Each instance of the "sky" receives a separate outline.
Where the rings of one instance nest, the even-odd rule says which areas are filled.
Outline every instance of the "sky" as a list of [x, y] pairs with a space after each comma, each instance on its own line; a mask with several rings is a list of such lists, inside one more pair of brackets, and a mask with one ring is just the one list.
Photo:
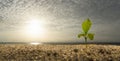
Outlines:
[[25, 42], [37, 41], [42, 42], [83, 42], [84, 40], [83, 38], [79, 39], [78, 37], [77, 39], [77, 35], [82, 32], [81, 25], [81, 24], [85, 19], [90, 18], [93, 24], [92, 27], [89, 32], [93, 33], [95, 34], [95, 38], [92, 42], [96, 41], [101, 42], [120, 42], [120, 16], [120, 0], [0, 0], [0, 42]]

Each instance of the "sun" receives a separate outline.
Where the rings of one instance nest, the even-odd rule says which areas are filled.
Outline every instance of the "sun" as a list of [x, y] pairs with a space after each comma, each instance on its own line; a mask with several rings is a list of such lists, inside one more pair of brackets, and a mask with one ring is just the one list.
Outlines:
[[29, 35], [28, 36], [36, 37], [39, 36], [43, 35], [45, 32], [44, 27], [42, 21], [43, 20], [34, 19], [32, 19], [28, 21], [28, 23], [25, 28], [25, 33]]

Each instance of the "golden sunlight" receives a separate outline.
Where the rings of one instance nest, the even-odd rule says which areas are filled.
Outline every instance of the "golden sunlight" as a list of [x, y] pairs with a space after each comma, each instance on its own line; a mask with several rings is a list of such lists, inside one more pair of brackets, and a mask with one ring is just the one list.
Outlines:
[[25, 33], [29, 36], [34, 37], [43, 36], [43, 35], [45, 32], [43, 25], [43, 21], [42, 23], [43, 20], [39, 20], [34, 18], [30, 20], [29, 19], [28, 23], [25, 28]]
[[35, 45], [38, 45], [42, 43], [33, 42], [29, 44]]

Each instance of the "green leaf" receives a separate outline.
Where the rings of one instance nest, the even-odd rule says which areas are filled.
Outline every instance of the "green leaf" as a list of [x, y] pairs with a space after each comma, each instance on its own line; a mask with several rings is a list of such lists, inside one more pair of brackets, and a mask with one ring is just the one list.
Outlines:
[[80, 36], [85, 36], [85, 34], [78, 34], [78, 38], [82, 37]]
[[86, 34], [87, 34], [92, 24], [89, 18], [85, 20], [82, 24], [82, 28], [85, 33]]
[[95, 39], [94, 38], [94, 34], [90, 33], [88, 33], [88, 38], [91, 40]]

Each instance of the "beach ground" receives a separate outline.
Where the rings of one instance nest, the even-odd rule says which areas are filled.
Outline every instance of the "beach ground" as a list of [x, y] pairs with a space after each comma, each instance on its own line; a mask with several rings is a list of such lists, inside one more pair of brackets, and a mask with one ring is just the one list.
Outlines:
[[0, 44], [0, 61], [120, 61], [120, 46], [116, 45], [104, 45], [88, 44], [86, 49], [86, 45], [81, 44], [79, 45], [41, 45], [43, 44], [39, 45], [23, 44]]

